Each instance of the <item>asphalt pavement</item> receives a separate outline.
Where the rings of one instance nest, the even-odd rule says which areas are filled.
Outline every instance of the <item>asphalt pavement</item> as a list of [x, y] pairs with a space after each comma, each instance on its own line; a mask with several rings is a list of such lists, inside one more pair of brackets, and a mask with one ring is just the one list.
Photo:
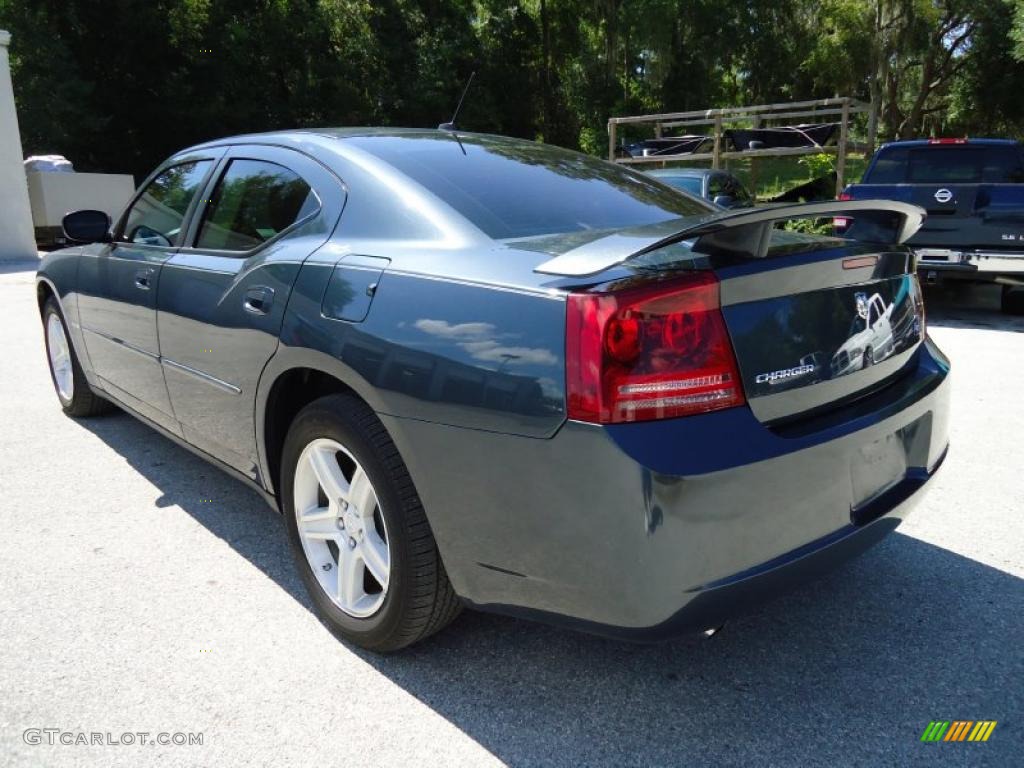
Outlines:
[[[273, 765], [278, 766], [633, 765], [1020, 765], [1024, 738], [1024, 359], [1024, 319], [1000, 316], [992, 288], [927, 293], [929, 331], [954, 362], [952, 450], [927, 499], [899, 531], [857, 561], [725, 627], [719, 634], [648, 646], [617, 643], [514, 619], [468, 612], [442, 634], [397, 656], [379, 657], [340, 644], [316, 619], [293, 568], [282, 523], [257, 495], [123, 413], [79, 422], [62, 416], [48, 376], [33, 286], [33, 265], [0, 267], [0, 765]], [[987, 743], [922, 743], [919, 738], [930, 720], [998, 720]], [[127, 734], [201, 734], [202, 744], [152, 745]], [[80, 744], [93, 733], [115, 744]]]

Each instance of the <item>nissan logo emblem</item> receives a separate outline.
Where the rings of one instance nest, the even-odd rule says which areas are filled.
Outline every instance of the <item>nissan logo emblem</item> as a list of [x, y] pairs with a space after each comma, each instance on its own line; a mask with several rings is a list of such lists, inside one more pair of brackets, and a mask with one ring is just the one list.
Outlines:
[[949, 189], [941, 188], [935, 192], [934, 197], [936, 201], [943, 204], [950, 202], [953, 198], [953, 193]]

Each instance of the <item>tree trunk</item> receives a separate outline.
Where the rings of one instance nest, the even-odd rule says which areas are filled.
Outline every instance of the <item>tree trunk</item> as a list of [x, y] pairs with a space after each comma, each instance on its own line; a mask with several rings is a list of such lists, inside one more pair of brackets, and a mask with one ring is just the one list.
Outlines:
[[886, 76], [885, 119], [885, 136], [888, 141], [897, 138], [898, 128], [902, 122], [898, 99], [899, 95], [899, 85], [897, 76], [890, 63], [887, 69]]
[[551, 61], [550, 24], [545, 0], [540, 0], [540, 10], [542, 37], [542, 100], [544, 135], [544, 139], [549, 142], [553, 140], [554, 128], [552, 83], [551, 78]]
[[928, 53], [922, 67], [921, 81], [918, 92], [910, 109], [899, 130], [900, 138], [915, 138], [919, 136], [922, 126], [924, 104], [931, 92], [934, 74], [935, 54], [934, 47]]
[[869, 79], [869, 108], [867, 126], [867, 153], [869, 157], [874, 153], [877, 136], [882, 97], [882, 85], [884, 81], [888, 64], [888, 50], [882, 35], [883, 19], [882, 0], [877, 0], [874, 4], [873, 36]]

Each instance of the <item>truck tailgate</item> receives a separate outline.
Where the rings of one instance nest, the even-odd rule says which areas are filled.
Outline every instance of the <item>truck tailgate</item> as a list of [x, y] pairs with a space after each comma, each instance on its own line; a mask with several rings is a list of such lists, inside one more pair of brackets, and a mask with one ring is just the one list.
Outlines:
[[1019, 249], [1024, 247], [1024, 186], [1013, 184], [898, 184], [890, 185], [858, 184], [849, 189], [852, 199], [889, 199], [918, 205], [927, 211], [928, 217], [915, 236], [907, 242], [913, 247], [976, 249]]

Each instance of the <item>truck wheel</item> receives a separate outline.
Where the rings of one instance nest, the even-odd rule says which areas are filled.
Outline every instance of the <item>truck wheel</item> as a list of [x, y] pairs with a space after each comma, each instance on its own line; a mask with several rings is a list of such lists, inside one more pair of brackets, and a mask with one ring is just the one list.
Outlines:
[[1024, 315], [1024, 287], [1011, 286], [1005, 285], [1002, 288], [1001, 303], [1001, 309], [1003, 313], [1014, 315]]
[[289, 537], [302, 580], [326, 625], [338, 636], [370, 650], [384, 652], [397, 650], [420, 640], [443, 628], [456, 617], [462, 606], [449, 581], [420, 500], [403, 461], [379, 419], [365, 403], [350, 395], [329, 395], [313, 402], [300, 412], [289, 429], [283, 449], [281, 495]]
[[114, 409], [110, 403], [93, 392], [83, 372], [67, 331], [66, 325], [57, 301], [52, 297], [46, 301], [43, 311], [44, 336], [51, 378], [57, 395], [63, 410], [67, 415], [75, 417], [87, 417], [101, 414]]

